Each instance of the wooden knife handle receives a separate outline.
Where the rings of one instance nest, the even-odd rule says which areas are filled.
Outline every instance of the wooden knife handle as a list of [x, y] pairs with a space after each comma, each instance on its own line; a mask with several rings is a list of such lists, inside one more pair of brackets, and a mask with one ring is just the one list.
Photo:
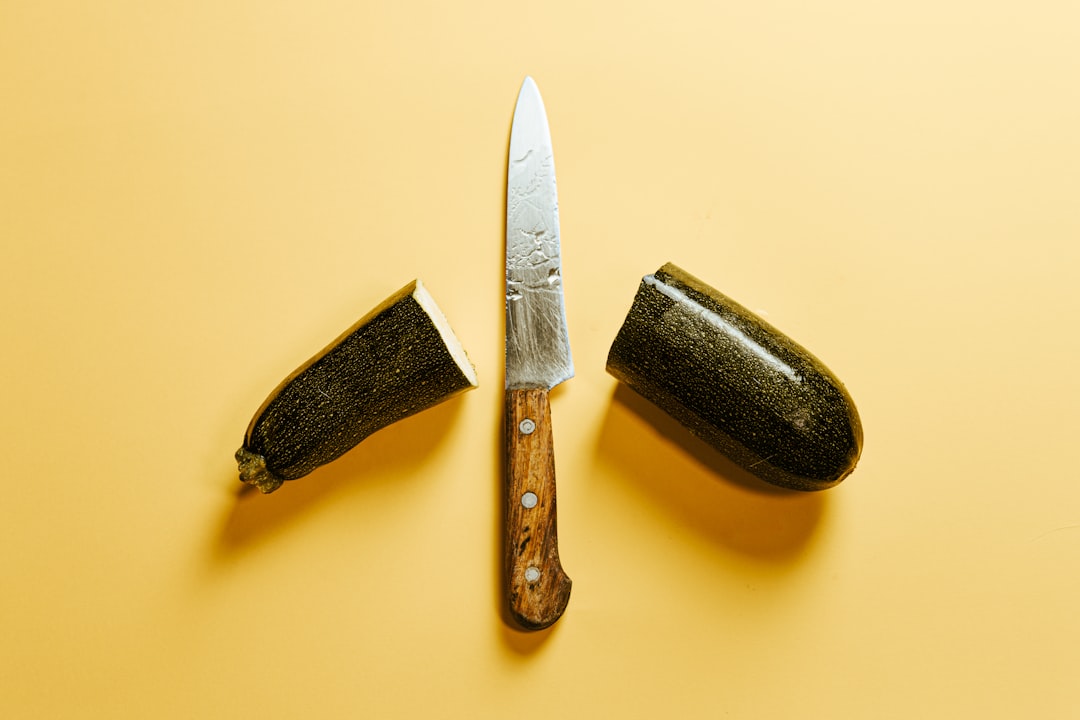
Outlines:
[[512, 389], [506, 391], [505, 435], [507, 463], [505, 483], [506, 499], [504, 544], [505, 578], [510, 616], [521, 628], [538, 631], [551, 625], [562, 615], [568, 602], [572, 583], [561, 567], [558, 551], [556, 523], [556, 491], [552, 431], [547, 389]]

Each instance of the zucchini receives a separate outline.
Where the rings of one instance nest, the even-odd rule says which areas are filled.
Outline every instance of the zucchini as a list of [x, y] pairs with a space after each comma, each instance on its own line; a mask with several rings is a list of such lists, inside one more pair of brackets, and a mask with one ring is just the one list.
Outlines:
[[606, 370], [749, 472], [774, 485], [801, 491], [821, 490], [836, 485], [852, 472], [861, 453], [863, 434], [860, 418], [844, 385], [815, 356], [749, 310], [669, 262], [653, 275], [644, 276], [629, 312], [609, 352]]
[[251, 420], [241, 448], [235, 454], [241, 480], [268, 494], [285, 482], [299, 478], [343, 455], [371, 434], [399, 420], [433, 406], [458, 393], [478, 386], [475, 371], [445, 318], [420, 280], [414, 280], [358, 321], [334, 341], [288, 376], [268, 397]]

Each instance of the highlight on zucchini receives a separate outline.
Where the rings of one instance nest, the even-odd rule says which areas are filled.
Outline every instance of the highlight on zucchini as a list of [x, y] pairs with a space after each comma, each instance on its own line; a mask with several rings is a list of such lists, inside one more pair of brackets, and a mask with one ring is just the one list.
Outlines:
[[395, 422], [440, 403], [457, 394], [478, 386], [476, 372], [442, 312], [420, 280], [414, 280], [359, 320], [324, 349], [294, 371], [269, 395], [250, 422], [241, 448], [235, 454], [241, 480], [268, 494], [285, 482], [299, 478], [343, 455], [371, 434]]
[[644, 276], [629, 312], [609, 352], [606, 370], [742, 467], [769, 483], [793, 490], [816, 491], [836, 485], [852, 472], [862, 451], [863, 431], [855, 406], [845, 387], [821, 361], [768, 322], [670, 262], [652, 275]]

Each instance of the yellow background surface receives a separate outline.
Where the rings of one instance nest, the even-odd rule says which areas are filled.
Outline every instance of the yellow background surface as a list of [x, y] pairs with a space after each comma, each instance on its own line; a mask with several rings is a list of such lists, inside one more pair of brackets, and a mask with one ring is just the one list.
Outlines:
[[[4, 2], [0, 5], [0, 379], [0, 544], [0, 715], [9, 718], [661, 718], [1077, 717], [1080, 712], [1080, 475], [1079, 470], [1080, 11], [1074, 2], [409, 2]], [[748, 482], [605, 374], [606, 354], [642, 276], [671, 260], [765, 317], [816, 354], [845, 382], [861, 413], [867, 439], [857, 472], [824, 494], [782, 494]], [[553, 395], [561, 557], [575, 585], [567, 614], [551, 631], [523, 635], [502, 623], [498, 590], [504, 182], [509, 125], [523, 76], [534, 76], [547, 104], [558, 170], [567, 312], [578, 375]], [[481, 388], [375, 434], [342, 459], [270, 495], [239, 495], [233, 454], [254, 411], [282, 377], [414, 276], [422, 279], [447, 315], [479, 372]]]

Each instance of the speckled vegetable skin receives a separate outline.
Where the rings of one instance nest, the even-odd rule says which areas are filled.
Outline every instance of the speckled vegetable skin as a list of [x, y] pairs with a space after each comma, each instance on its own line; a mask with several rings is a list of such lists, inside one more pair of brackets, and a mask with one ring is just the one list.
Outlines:
[[295, 480], [342, 455], [375, 431], [476, 386], [475, 373], [443, 319], [441, 325], [432, 316], [443, 317], [419, 281], [414, 281], [384, 302], [284, 380], [265, 401], [249, 425], [242, 448], [236, 454], [241, 479], [269, 494], [287, 480]]
[[835, 486], [853, 470], [861, 452], [862, 428], [855, 406], [841, 382], [812, 354], [747, 309], [670, 263], [643, 279], [627, 317], [610, 350], [606, 370], [744, 468], [769, 483], [794, 490], [813, 491]]

